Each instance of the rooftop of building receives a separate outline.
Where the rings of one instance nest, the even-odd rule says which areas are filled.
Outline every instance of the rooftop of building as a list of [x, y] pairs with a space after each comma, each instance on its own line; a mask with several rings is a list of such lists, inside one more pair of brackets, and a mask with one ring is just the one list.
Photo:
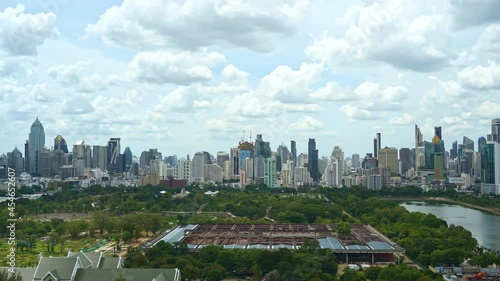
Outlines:
[[251, 249], [255, 248], [272, 250], [281, 248], [298, 249], [303, 245], [305, 241], [313, 239], [318, 241], [321, 248], [327, 248], [339, 253], [389, 253], [404, 252], [404, 249], [369, 226], [360, 224], [351, 224], [351, 231], [347, 235], [336, 232], [337, 224], [202, 224], [196, 225], [190, 224], [176, 226], [164, 234], [160, 239], [156, 239], [155, 243], [162, 241], [170, 243], [185, 242], [189, 249], [196, 251], [208, 245], [216, 245], [232, 249]]

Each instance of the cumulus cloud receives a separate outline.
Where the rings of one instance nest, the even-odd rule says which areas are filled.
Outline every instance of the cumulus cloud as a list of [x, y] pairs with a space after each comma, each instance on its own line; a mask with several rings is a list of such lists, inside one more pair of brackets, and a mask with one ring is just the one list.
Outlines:
[[141, 52], [137, 53], [132, 61], [129, 65], [129, 71], [131, 76], [138, 81], [156, 84], [169, 84], [188, 85], [194, 82], [211, 80], [212, 74], [210, 68], [225, 60], [224, 55], [216, 52], [189, 52], [185, 51], [175, 52], [157, 51], [159, 52]]
[[96, 23], [88, 25], [86, 29], [86, 36], [99, 36], [108, 44], [135, 49], [144, 49], [171, 48], [193, 50], [208, 46], [241, 47], [260, 52], [269, 52], [273, 50], [278, 38], [288, 37], [296, 33], [299, 21], [303, 13], [307, 11], [309, 4], [307, 0], [296, 0], [290, 4], [280, 0], [266, 1], [262, 0], [249, 2], [240, 0], [230, 1], [217, 1], [213, 0], [201, 1], [189, 0], [181, 2], [164, 1], [156, 0], [152, 1], [126, 0], [120, 5], [109, 8], [99, 19]]
[[331, 81], [329, 82], [328, 82], [322, 87], [315, 91], [310, 93], [309, 95], [312, 99], [322, 101], [345, 101], [350, 100], [354, 98], [353, 96], [348, 94], [347, 91], [349, 90], [344, 89], [336, 83]]
[[449, 59], [453, 56], [448, 51], [449, 38], [447, 24], [448, 20], [447, 16], [439, 14], [408, 15], [402, 12], [417, 7], [422, 3], [398, 1], [388, 1], [383, 4], [377, 1], [366, 5], [354, 13], [348, 13], [347, 16], [354, 17], [351, 21], [357, 24], [350, 26], [345, 32], [343, 37], [328, 36], [328, 31], [315, 38], [313, 43], [306, 48], [306, 54], [314, 61], [324, 62], [334, 69], [337, 65], [367, 60], [384, 62], [396, 68], [424, 72], [436, 70], [447, 65]]
[[294, 131], [314, 131], [319, 130], [324, 128], [324, 123], [319, 120], [313, 118], [309, 116], [306, 116], [293, 123], [288, 126], [288, 129]]
[[37, 54], [37, 47], [43, 44], [48, 39], [55, 39], [60, 35], [55, 26], [56, 15], [53, 12], [33, 14], [25, 13], [25, 6], [19, 3], [15, 8], [8, 7], [2, 12], [0, 12], [0, 38], [0, 50], [5, 50], [8, 54], [16, 56], [31, 56]]
[[410, 114], [406, 113], [401, 116], [392, 118], [389, 120], [389, 124], [393, 125], [402, 126], [410, 124], [413, 120], [413, 116]]
[[463, 85], [475, 89], [491, 89], [500, 88], [500, 66], [493, 62], [491, 62], [486, 66], [471, 66], [464, 69], [457, 74], [459, 82]]

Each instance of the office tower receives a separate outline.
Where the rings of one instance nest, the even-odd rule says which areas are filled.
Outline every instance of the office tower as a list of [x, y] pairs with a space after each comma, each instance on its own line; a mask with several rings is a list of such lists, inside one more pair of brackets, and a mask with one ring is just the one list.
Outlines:
[[411, 152], [409, 148], [401, 148], [399, 151], [399, 157], [401, 164], [401, 175], [406, 175], [407, 171], [412, 167], [411, 162]]
[[373, 154], [376, 159], [378, 155], [378, 142], [377, 138], [374, 138], [373, 143]]
[[439, 127], [435, 127], [434, 129], [435, 133], [435, 137], [437, 137], [439, 142], [441, 139], [442, 141], [442, 130], [440, 126]]
[[119, 174], [126, 172], [126, 158], [124, 154], [120, 154], [116, 157], [115, 168], [115, 172]]
[[276, 162], [274, 159], [270, 158], [266, 158], [265, 160], [264, 169], [264, 184], [265, 184], [270, 188], [275, 188], [277, 187], [276, 180]]
[[318, 151], [316, 148], [316, 144], [315, 139], [309, 139], [308, 144], [308, 170], [312, 179], [313, 179], [313, 182], [318, 182], [318, 181], [320, 177], [318, 163]]
[[245, 174], [247, 179], [253, 179], [254, 177], [254, 159], [252, 158], [246, 158], [243, 164], [243, 169], [245, 170]]
[[73, 160], [83, 160], [84, 162], [84, 167], [89, 169], [92, 165], [92, 154], [90, 145], [85, 144], [85, 140], [84, 142], [83, 140], [78, 142], [73, 146], [73, 151], [72, 156], [73, 154]]
[[353, 154], [352, 157], [352, 168], [360, 168], [360, 158], [359, 154]]
[[485, 145], [482, 146], [481, 155], [481, 194], [491, 194], [500, 195], [500, 143], [492, 141], [488, 141]]
[[140, 169], [144, 169], [144, 167], [149, 165], [151, 161], [151, 160], [155, 160], [162, 159], [162, 154], [156, 149], [150, 149], [147, 151], [143, 151], [139, 159], [139, 165]]
[[44, 127], [37, 117], [31, 127], [31, 130], [29, 136], [29, 154], [30, 168], [29, 172], [33, 175], [39, 175], [41, 166], [41, 152], [43, 148], [44, 150], [45, 144], [45, 138]]
[[68, 154], [64, 152], [65, 151], [58, 149], [60, 150], [55, 150], [50, 153], [52, 153], [51, 158], [51, 175], [59, 175], [60, 173], [60, 169], [65, 165], [67, 165], [68, 161]]
[[4, 154], [3, 154], [1, 155], [0, 156], [0, 178], [7, 178], [8, 174], [8, 156]]
[[215, 163], [211, 164], [205, 164], [205, 181], [208, 182], [215, 182], [219, 183], [223, 181], [223, 174], [222, 167], [221, 167]]
[[262, 156], [265, 158], [269, 158], [272, 156], [272, 152], [270, 147], [270, 143], [264, 141], [261, 134], [257, 134], [257, 138], [255, 142], [255, 146], [254, 157]]
[[108, 172], [113, 173], [116, 169], [116, 159], [121, 152], [120, 145], [120, 138], [111, 138], [108, 142], [108, 161]]
[[45, 149], [45, 148], [41, 150], [40, 157], [40, 166], [39, 175], [42, 177], [50, 177], [52, 176], [51, 171], [52, 171], [51, 167], [52, 161], [51, 152], [49, 149]]
[[458, 142], [456, 141], [455, 140], [452, 144], [452, 148], [450, 152], [450, 156], [452, 159], [456, 159], [458, 156]]
[[423, 134], [422, 134], [420, 129], [416, 123], [415, 125], [415, 147], [420, 147], [424, 146]]
[[465, 147], [470, 150], [474, 150], [474, 141], [465, 136], [463, 138], [463, 144], [467, 146]]
[[277, 150], [277, 154], [276, 161], [277, 171], [281, 171], [282, 169], [282, 165], [288, 161], [290, 153], [286, 145], [282, 144], [278, 146]]
[[239, 162], [238, 166], [239, 166], [238, 174], [239, 174], [239, 170], [245, 169], [244, 164], [244, 160], [248, 158], [253, 158], [254, 147], [252, 143], [247, 141], [242, 141], [244, 140], [240, 141], [238, 146], [239, 154]]
[[54, 150], [61, 150], [65, 153], [69, 153], [69, 152], [66, 141], [61, 135], [57, 135], [54, 140]]
[[362, 168], [367, 170], [378, 167], [378, 162], [377, 158], [375, 158], [374, 159], [373, 154], [369, 153], [368, 152], [362, 162]]
[[496, 118], [498, 119], [492, 119], [491, 126], [491, 134], [488, 134], [487, 137], [487, 141], [490, 142], [495, 142], [500, 143], [500, 118]]
[[293, 163], [293, 167], [297, 167], [297, 154], [296, 143], [293, 139], [291, 142], [291, 154]]
[[258, 182], [263, 182], [265, 174], [265, 160], [263, 156], [259, 156], [254, 158], [254, 179]]
[[377, 133], [377, 143], [378, 147], [377, 147], [379, 151], [381, 148], [381, 133]]
[[420, 129], [416, 123], [415, 126], [415, 136], [414, 134], [415, 140], [415, 151], [414, 160], [415, 165], [414, 167], [416, 172], [420, 168], [424, 166], [424, 154], [425, 156], [424, 149], [424, 143], [423, 136]]
[[107, 153], [108, 148], [109, 147], [105, 146], [94, 145], [92, 149], [92, 157], [93, 161], [92, 162], [92, 166], [93, 168], [97, 168], [103, 171], [106, 171], [108, 167], [108, 161], [107, 157], [108, 155], [108, 151]]
[[486, 144], [487, 142], [485, 137], [479, 137], [478, 140], [478, 152], [481, 153], [482, 147], [482, 146]]
[[205, 165], [210, 163], [209, 162], [209, 158], [207, 156], [208, 154], [204, 152], [196, 152], [194, 156], [193, 155], [192, 166], [192, 181], [201, 183], [204, 182], [205, 178]]
[[239, 150], [236, 146], [236, 148], [231, 148], [230, 151], [230, 164], [231, 170], [230, 175], [233, 179], [234, 178], [237, 176], [239, 176], [239, 169], [240, 171], [239, 162]]
[[168, 165], [169, 166], [173, 167], [174, 166], [178, 163], [178, 160], [176, 155], [170, 155], [172, 156], [168, 156], [164, 158], [164, 163]]
[[16, 147], [12, 152], [7, 153], [8, 161], [8, 167], [15, 170], [15, 175], [18, 176], [23, 172], [23, 166], [24, 166], [22, 154]]
[[391, 173], [399, 173], [399, 169], [398, 152], [397, 148], [392, 147], [390, 148], [386, 147], [384, 148], [379, 150], [378, 152], [378, 156], [377, 158], [379, 162], [379, 165], [381, 165], [384, 167], [388, 167]]
[[460, 160], [462, 157], [464, 153], [464, 152], [467, 148], [468, 147], [464, 144], [459, 144], [457, 148], [457, 158]]
[[27, 139], [24, 146], [25, 157], [24, 158], [24, 167], [23, 171], [29, 173], [30, 167], [29, 147], [29, 142]]
[[229, 161], [229, 154], [226, 152], [222, 151], [218, 151], [217, 154], [217, 161], [216, 159], [217, 164], [221, 167], [223, 167], [225, 161]]
[[125, 163], [124, 170], [125, 172], [129, 172], [131, 167], [132, 161], [132, 154], [131, 150], [128, 145], [124, 150], [123, 154]]

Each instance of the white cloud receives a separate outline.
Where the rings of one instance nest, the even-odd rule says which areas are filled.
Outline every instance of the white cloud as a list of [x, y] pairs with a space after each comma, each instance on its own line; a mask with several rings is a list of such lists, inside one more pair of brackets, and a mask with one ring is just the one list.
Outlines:
[[383, 4], [377, 1], [367, 5], [355, 13], [350, 13], [357, 25], [351, 26], [346, 30], [343, 37], [328, 36], [327, 32], [323, 33], [320, 37], [316, 37], [312, 45], [306, 47], [306, 54], [314, 61], [324, 62], [334, 69], [340, 64], [369, 60], [385, 62], [399, 69], [406, 69], [416, 71], [433, 71], [447, 65], [450, 55], [448, 49], [450, 35], [446, 32], [449, 28], [447, 24], [449, 18], [440, 14], [408, 15], [403, 12], [412, 10], [416, 6], [420, 8], [421, 3], [402, 1], [388, 1]]
[[51, 12], [45, 13], [31, 14], [25, 13], [25, 6], [19, 3], [15, 8], [8, 7], [2, 12], [0, 12], [0, 40], [0, 50], [4, 50], [9, 54], [16, 56], [29, 56], [37, 54], [37, 47], [43, 44], [48, 39], [54, 39], [58, 37], [59, 33], [55, 26], [56, 15]]
[[406, 113], [401, 116], [392, 118], [389, 120], [389, 124], [394, 125], [401, 126], [410, 124], [413, 120], [413, 116], [410, 114]]
[[500, 87], [500, 66], [493, 62], [491, 62], [486, 66], [471, 66], [464, 69], [457, 74], [459, 82], [464, 85], [471, 88], [478, 89], [492, 89]]
[[224, 80], [229, 82], [240, 83], [246, 83], [249, 75], [249, 73], [245, 71], [239, 69], [235, 66], [232, 64], [228, 64], [230, 65], [225, 66], [222, 73]]
[[350, 100], [354, 98], [352, 95], [347, 94], [348, 90], [344, 89], [334, 82], [327, 82], [324, 86], [319, 89], [315, 91], [310, 93], [309, 95], [312, 99], [322, 101], [343, 101]]
[[319, 130], [324, 128], [324, 124], [319, 120], [313, 118], [309, 116], [306, 116], [293, 123], [288, 126], [288, 129], [294, 131], [314, 131]]
[[242, 47], [259, 52], [268, 52], [272, 51], [278, 38], [291, 36], [297, 31], [298, 21], [309, 5], [307, 0], [296, 0], [291, 5], [280, 0], [266, 1], [262, 0], [249, 2], [240, 0], [226, 1], [216, 1], [212, 0], [202, 1], [188, 0], [181, 3], [177, 2], [156, 0], [146, 2], [137, 0], [125, 0], [121, 5], [109, 8], [99, 19], [96, 23], [88, 25], [86, 29], [87, 36], [100, 36], [108, 44], [135, 49], [161, 48], [165, 47], [192, 50], [215, 45], [226, 47]]
[[356, 105], [352, 104], [346, 104], [342, 106], [341, 106], [340, 110], [345, 114], [348, 119], [353, 120], [359, 120], [376, 119], [372, 113], [371, 113], [367, 110], [362, 108], [358, 108]]
[[500, 111], [500, 102], [498, 103], [493, 102], [489, 101], [484, 101], [476, 108], [473, 115], [477, 118], [498, 118]]
[[133, 60], [129, 65], [130, 76], [139, 81], [144, 82], [158, 84], [167, 84], [169, 83], [183, 85], [188, 85], [194, 82], [210, 80], [213, 77], [210, 68], [225, 60], [224, 55], [216, 52], [208, 52], [204, 51], [200, 52], [162, 52], [140, 52], [136, 54]]
[[51, 77], [55, 79], [62, 85], [66, 87], [74, 86], [80, 82], [82, 70], [90, 65], [91, 61], [80, 61], [72, 65], [61, 65], [53, 66], [47, 70], [47, 74]]

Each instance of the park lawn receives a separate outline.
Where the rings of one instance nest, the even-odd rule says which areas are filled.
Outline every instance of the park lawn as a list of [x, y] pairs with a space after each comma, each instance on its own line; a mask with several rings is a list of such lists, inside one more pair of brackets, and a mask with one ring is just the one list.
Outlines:
[[[56, 245], [54, 252], [47, 252], [47, 243], [42, 241], [38, 241], [34, 249], [25, 251], [16, 250], [16, 267], [34, 267], [38, 264], [40, 252], [45, 257], [50, 257], [67, 256], [68, 251], [76, 252], [77, 251], [89, 249], [96, 244], [102, 243], [102, 239], [92, 238], [77, 238], [65, 237], [65, 242], [61, 252], [61, 244]], [[7, 266], [5, 257], [9, 254], [11, 245], [7, 243], [8, 239], [0, 239], [0, 263], [3, 266]]]

